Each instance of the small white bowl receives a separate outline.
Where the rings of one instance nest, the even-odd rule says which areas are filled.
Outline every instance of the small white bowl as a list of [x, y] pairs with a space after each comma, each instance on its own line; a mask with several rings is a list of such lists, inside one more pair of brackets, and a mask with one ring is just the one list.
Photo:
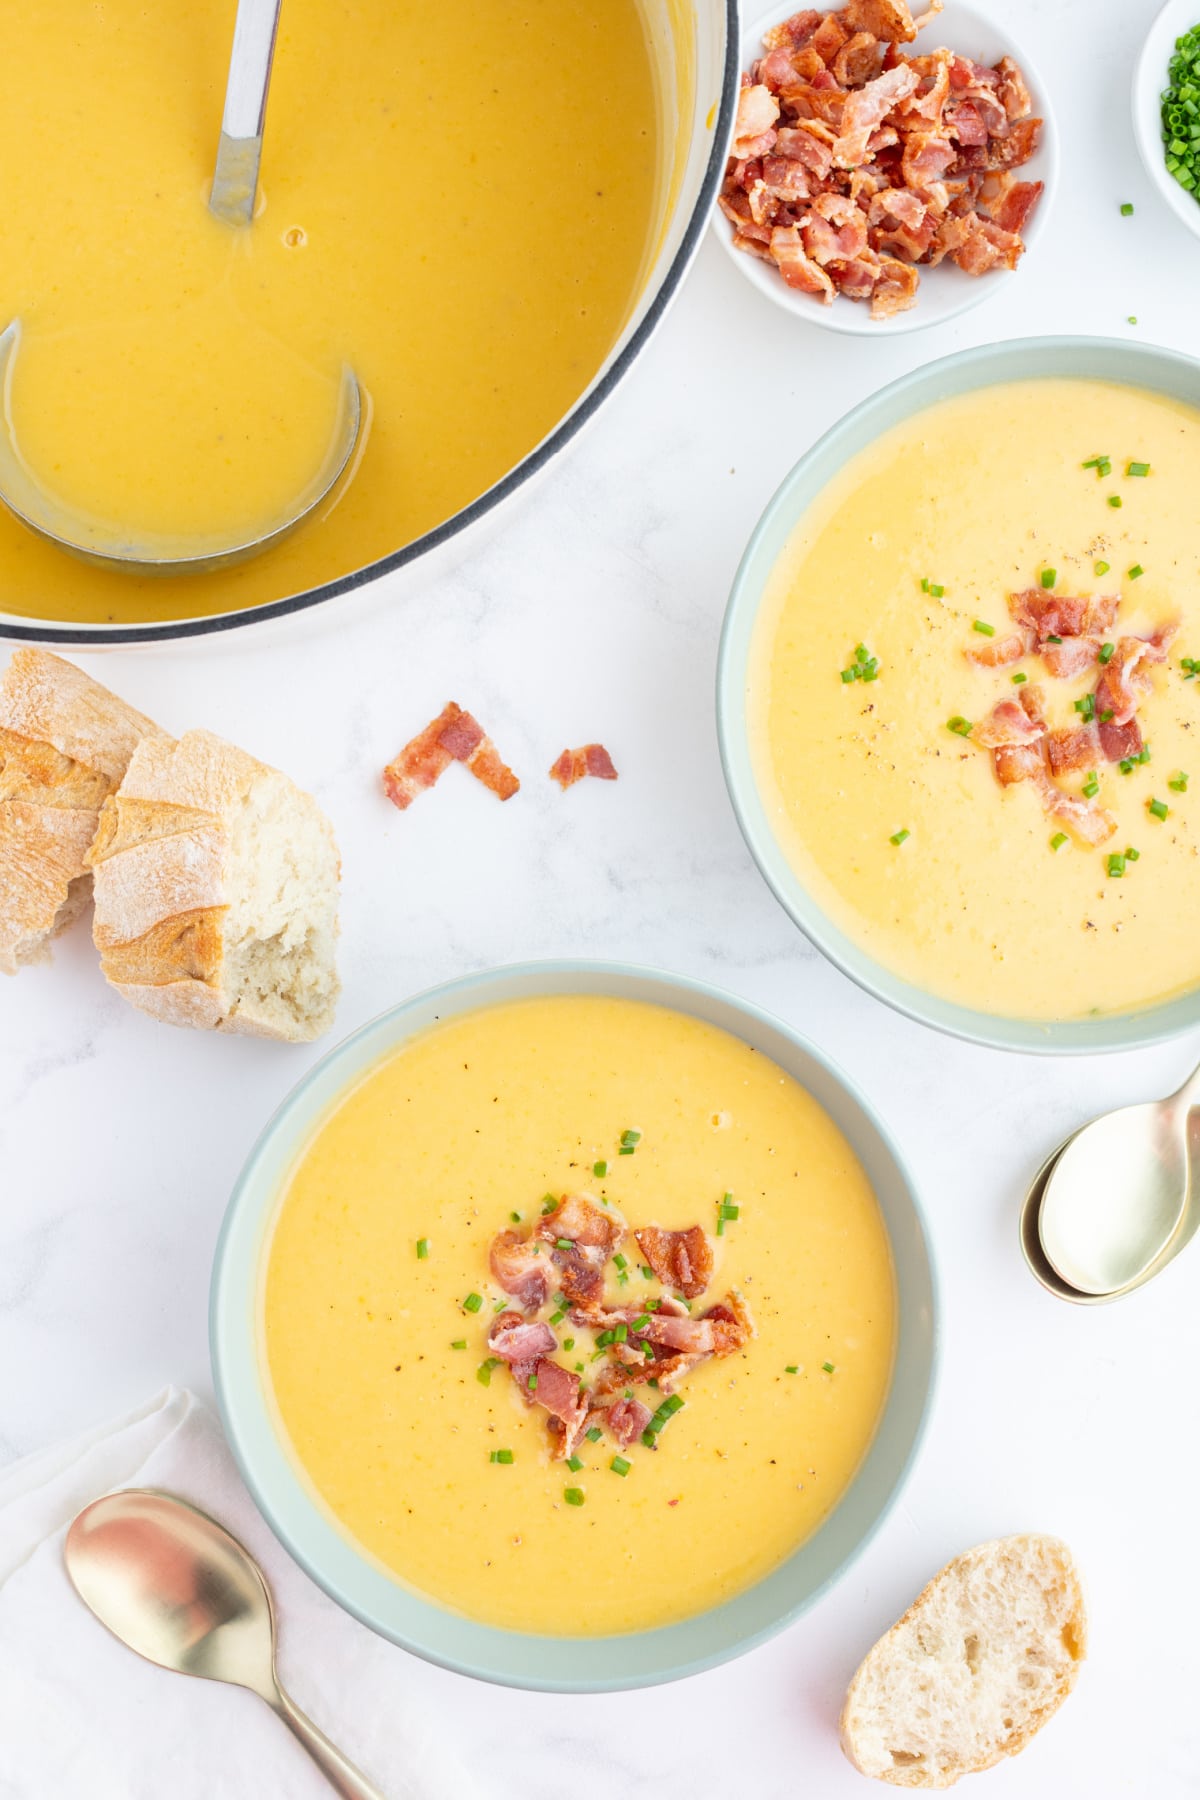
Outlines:
[[[868, 304], [837, 297], [827, 306], [787, 286], [778, 271], [761, 259], [733, 247], [733, 229], [718, 206], [713, 208], [713, 228], [744, 277], [775, 303], [804, 321], [843, 334], [871, 337], [896, 336], [947, 322], [994, 295], [1007, 291], [1008, 271], [998, 271], [972, 278], [948, 262], [933, 268], [921, 267], [916, 303], [913, 308], [879, 321], [871, 317]], [[1026, 254], [1015, 274], [1019, 277], [1043, 232], [1058, 182], [1058, 136], [1046, 89], [1029, 55], [995, 19], [964, 0], [948, 0], [944, 12], [923, 29], [915, 45], [904, 47], [918, 53], [945, 46], [989, 67], [1008, 54], [1018, 63], [1029, 88], [1035, 113], [1046, 121], [1037, 153], [1020, 173], [1046, 185], [1025, 233]], [[745, 70], [762, 55], [763, 32], [795, 11], [796, 7], [775, 7], [742, 33], [740, 67]], [[1200, 0], [1187, 0], [1199, 8]]]
[[1133, 125], [1136, 142], [1147, 173], [1171, 210], [1194, 235], [1200, 237], [1200, 203], [1170, 175], [1165, 165], [1161, 117], [1161, 97], [1168, 84], [1168, 69], [1177, 39], [1200, 22], [1200, 0], [1167, 0], [1149, 31], [1135, 69], [1132, 96]]

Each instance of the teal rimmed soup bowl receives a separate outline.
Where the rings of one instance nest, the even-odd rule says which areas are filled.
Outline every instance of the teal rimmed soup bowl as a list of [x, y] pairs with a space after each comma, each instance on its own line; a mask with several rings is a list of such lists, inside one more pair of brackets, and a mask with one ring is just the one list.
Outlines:
[[[932, 1256], [918, 1198], [900, 1156], [868, 1102], [827, 1058], [781, 1021], [708, 984], [647, 969], [599, 962], [551, 962], [502, 968], [451, 982], [410, 999], [371, 1022], [325, 1056], [281, 1106], [254, 1148], [230, 1200], [216, 1251], [210, 1302], [210, 1336], [215, 1388], [229, 1442], [244, 1478], [266, 1520], [295, 1559], [331, 1597], [379, 1634], [436, 1663], [474, 1677], [526, 1688], [568, 1692], [617, 1690], [672, 1680], [725, 1661], [783, 1628], [825, 1592], [872, 1537], [895, 1502], [915, 1456], [930, 1410], [937, 1356], [938, 1308]], [[851, 1143], [873, 1188], [889, 1235], [897, 1283], [897, 1345], [890, 1389], [878, 1430], [851, 1485], [814, 1534], [769, 1575], [725, 1604], [684, 1621], [636, 1633], [587, 1638], [531, 1635], [475, 1622], [404, 1586], [355, 1545], [316, 1497], [284, 1439], [269, 1393], [261, 1329], [263, 1279], [271, 1232], [287, 1178], [318, 1125], [353, 1085], [398, 1048], [439, 1021], [512, 1001], [559, 994], [608, 996], [657, 1005], [699, 1018], [732, 1034], [778, 1064], [813, 1096]]]
[[1200, 410], [1200, 363], [1181, 353], [1116, 340], [1064, 337], [1007, 341], [966, 350], [917, 369], [863, 400], [806, 452], [780, 485], [760, 518], [736, 572], [722, 630], [717, 671], [717, 723], [721, 757], [730, 798], [744, 838], [762, 874], [789, 915], [826, 957], [865, 990], [915, 1020], [984, 1046], [1028, 1052], [1073, 1053], [1125, 1050], [1161, 1041], [1200, 1023], [1200, 988], [1138, 1009], [1060, 1020], [1011, 1017], [972, 1008], [941, 997], [900, 977], [858, 944], [814, 899], [791, 863], [772, 826], [755, 773], [748, 700], [751, 665], [760, 613], [770, 576], [799, 520], [846, 464], [885, 433], [932, 405], [993, 385], [1042, 377], [1100, 380], [1168, 395]]

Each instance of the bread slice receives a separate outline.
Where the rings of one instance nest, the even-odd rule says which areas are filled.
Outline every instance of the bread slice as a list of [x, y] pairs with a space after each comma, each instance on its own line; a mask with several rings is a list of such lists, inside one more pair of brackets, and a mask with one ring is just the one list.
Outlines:
[[339, 987], [334, 966], [340, 861], [331, 827], [315, 802], [287, 777], [206, 731], [191, 731], [176, 740], [146, 739], [134, 754], [118, 791], [106, 801], [89, 861], [95, 880], [94, 936], [107, 980], [137, 1008], [173, 1024], [290, 1040], [311, 1040], [331, 1025]]
[[870, 1651], [850, 1683], [841, 1718], [841, 1743], [848, 1758], [863, 1773], [900, 1787], [938, 1789], [951, 1786], [964, 1774], [984, 1770], [1022, 1749], [1069, 1695], [1086, 1652], [1086, 1619], [1080, 1579], [1068, 1548], [1057, 1539], [1028, 1533], [988, 1542], [954, 1559], [933, 1579], [901, 1619]]
[[138, 741], [159, 731], [155, 725], [72, 664], [41, 649], [17, 648], [0, 683], [0, 971], [11, 975], [27, 964], [49, 959], [49, 940], [67, 927], [86, 906], [93, 885], [84, 863], [104, 800], [120, 783]]

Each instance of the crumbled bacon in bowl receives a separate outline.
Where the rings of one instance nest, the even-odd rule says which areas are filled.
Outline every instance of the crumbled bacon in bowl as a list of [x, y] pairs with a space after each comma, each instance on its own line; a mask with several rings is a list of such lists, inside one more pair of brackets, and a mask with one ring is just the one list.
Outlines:
[[922, 269], [950, 264], [969, 277], [1015, 268], [1025, 249], [1024, 231], [1045, 186], [1018, 173], [1039, 148], [1042, 131], [1023, 73], [1010, 55], [987, 67], [947, 47], [910, 55], [904, 48], [942, 8], [939, 0], [914, 19], [906, 0], [848, 0], [838, 11], [802, 10], [766, 32], [760, 56], [743, 75], [733, 140], [719, 207], [733, 228], [733, 247], [767, 263], [789, 288], [827, 308], [840, 298], [864, 302], [875, 321], [886, 321], [916, 305]]

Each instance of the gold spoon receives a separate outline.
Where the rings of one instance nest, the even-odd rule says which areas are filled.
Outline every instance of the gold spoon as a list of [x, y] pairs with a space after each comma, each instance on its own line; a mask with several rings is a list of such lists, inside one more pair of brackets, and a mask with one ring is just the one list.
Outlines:
[[171, 1671], [236, 1684], [258, 1694], [286, 1724], [343, 1800], [385, 1800], [383, 1796], [295, 1705], [280, 1686], [275, 1671], [275, 1628], [271, 1598], [261, 1571], [244, 1547], [207, 1514], [177, 1498], [154, 1489], [130, 1489], [101, 1498], [82, 1510], [68, 1529], [63, 1553], [68, 1575], [79, 1596], [107, 1629], [139, 1655]]
[[1032, 1181], [1021, 1209], [1020, 1240], [1027, 1265], [1047, 1290], [1079, 1304], [1100, 1303], [1125, 1296], [1154, 1277], [1187, 1246], [1200, 1223], [1200, 1210], [1192, 1177], [1192, 1150], [1200, 1154], [1200, 1116], [1193, 1113], [1200, 1099], [1200, 1069], [1178, 1091], [1163, 1101], [1124, 1108], [1106, 1115], [1077, 1131], [1047, 1159]]
[[[348, 366], [343, 367], [330, 438], [317, 470], [281, 516], [250, 536], [144, 534], [134, 537], [117, 522], [96, 519], [61, 504], [41, 483], [22, 457], [14, 430], [11, 401], [13, 374], [21, 337], [21, 320], [13, 319], [0, 335], [0, 501], [27, 528], [59, 547], [91, 563], [128, 573], [176, 575], [223, 568], [265, 551], [293, 532], [328, 496], [351, 461], [361, 431], [363, 404], [358, 379]], [[238, 230], [250, 227], [256, 197], [267, 99], [281, 0], [239, 0], [217, 158], [209, 205], [214, 215]]]

